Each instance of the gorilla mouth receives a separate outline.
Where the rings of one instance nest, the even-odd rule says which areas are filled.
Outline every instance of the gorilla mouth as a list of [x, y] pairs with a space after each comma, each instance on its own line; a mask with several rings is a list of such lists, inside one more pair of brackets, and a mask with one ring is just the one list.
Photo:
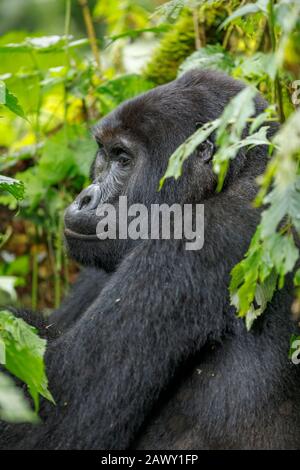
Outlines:
[[96, 241], [94, 240], [99, 240], [96, 234], [86, 234], [75, 232], [74, 231], [67, 228], [65, 228], [64, 232], [67, 237], [74, 238], [78, 239]]

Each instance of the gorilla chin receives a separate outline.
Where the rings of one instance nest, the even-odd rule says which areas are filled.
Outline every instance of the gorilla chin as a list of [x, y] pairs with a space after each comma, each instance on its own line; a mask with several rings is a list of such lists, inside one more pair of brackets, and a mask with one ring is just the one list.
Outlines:
[[69, 256], [83, 266], [90, 267], [94, 267], [105, 270], [107, 272], [111, 272], [114, 270], [117, 263], [117, 256], [112, 256], [115, 251], [116, 255], [118, 252], [112, 249], [111, 244], [116, 240], [99, 240], [97, 235], [78, 234], [66, 228], [64, 232], [65, 245]]

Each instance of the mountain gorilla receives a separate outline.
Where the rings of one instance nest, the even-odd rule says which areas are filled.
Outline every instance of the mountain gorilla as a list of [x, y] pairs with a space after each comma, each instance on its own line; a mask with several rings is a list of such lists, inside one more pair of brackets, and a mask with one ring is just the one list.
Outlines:
[[[295, 328], [289, 316], [293, 292], [290, 285], [278, 292], [264, 314], [248, 334], [242, 320], [237, 318], [228, 298], [229, 274], [234, 265], [242, 259], [259, 220], [259, 213], [251, 204], [256, 193], [256, 177], [264, 171], [267, 159], [266, 147], [242, 150], [232, 163], [222, 193], [216, 193], [216, 177], [212, 171], [213, 139], [202, 144], [184, 164], [182, 176], [179, 180], [168, 179], [160, 192], [156, 189], [173, 151], [201, 125], [220, 116], [227, 102], [244, 87], [241, 83], [215, 71], [195, 71], [126, 102], [102, 120], [94, 131], [99, 147], [92, 169], [92, 184], [80, 194], [65, 213], [66, 242], [71, 256], [90, 268], [80, 278], [69, 301], [40, 328], [50, 337], [46, 359], [50, 388], [57, 406], [43, 401], [41, 411], [42, 425], [2, 425], [0, 447], [12, 449], [224, 449], [300, 448], [300, 366], [294, 366], [288, 359], [289, 339]], [[205, 207], [205, 244], [200, 251], [187, 251], [184, 240], [98, 240], [95, 234], [98, 217], [95, 209], [106, 201], [117, 205], [119, 195], [127, 195], [128, 204], [141, 203], [149, 207], [155, 203], [203, 203]], [[267, 103], [257, 95], [256, 112], [262, 112]], [[33, 314], [22, 313], [32, 324], [37, 323]]]

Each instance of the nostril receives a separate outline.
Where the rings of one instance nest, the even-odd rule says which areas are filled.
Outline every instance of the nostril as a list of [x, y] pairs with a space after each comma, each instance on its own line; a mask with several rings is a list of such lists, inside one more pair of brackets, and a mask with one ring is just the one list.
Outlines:
[[76, 202], [77, 210], [94, 210], [97, 206], [99, 202], [101, 193], [99, 188], [97, 185], [93, 184], [89, 186], [89, 187], [82, 191], [82, 193], [76, 198]]
[[89, 205], [91, 201], [91, 199], [92, 199], [90, 195], [85, 195], [84, 197], [80, 199], [79, 204], [79, 210], [80, 210], [85, 207]]

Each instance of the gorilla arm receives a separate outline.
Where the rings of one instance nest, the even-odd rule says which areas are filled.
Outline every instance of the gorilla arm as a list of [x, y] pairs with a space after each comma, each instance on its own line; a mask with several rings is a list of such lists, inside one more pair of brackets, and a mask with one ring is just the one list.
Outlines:
[[242, 258], [257, 222], [258, 214], [244, 201], [241, 209], [241, 198], [224, 191], [207, 201], [205, 205], [205, 245], [199, 252], [185, 252], [183, 241], [151, 241], [142, 243], [126, 258], [93, 304], [67, 333], [50, 344], [46, 360], [51, 391], [57, 403], [56, 408], [45, 402], [42, 416], [47, 415], [47, 422], [41, 427], [28, 429], [21, 440], [9, 446], [15, 448], [125, 449], [129, 446], [160, 396], [182, 364], [210, 339], [220, 339], [231, 317], [227, 319], [229, 271]]
[[69, 328], [85, 312], [102, 290], [105, 284], [109, 280], [109, 275], [103, 269], [89, 268], [85, 268], [80, 273], [75, 283], [71, 286], [71, 290], [58, 309], [52, 313], [49, 319], [49, 323], [55, 325], [56, 329], [63, 332]]
[[60, 307], [56, 310], [46, 319], [41, 312], [33, 312], [27, 309], [10, 307], [8, 308], [14, 315], [23, 319], [29, 324], [37, 328], [40, 336], [49, 340], [53, 340], [68, 329], [89, 307], [101, 292], [110, 275], [101, 269], [91, 268], [85, 268], [80, 273], [75, 283], [71, 287], [71, 291], [63, 301]]

